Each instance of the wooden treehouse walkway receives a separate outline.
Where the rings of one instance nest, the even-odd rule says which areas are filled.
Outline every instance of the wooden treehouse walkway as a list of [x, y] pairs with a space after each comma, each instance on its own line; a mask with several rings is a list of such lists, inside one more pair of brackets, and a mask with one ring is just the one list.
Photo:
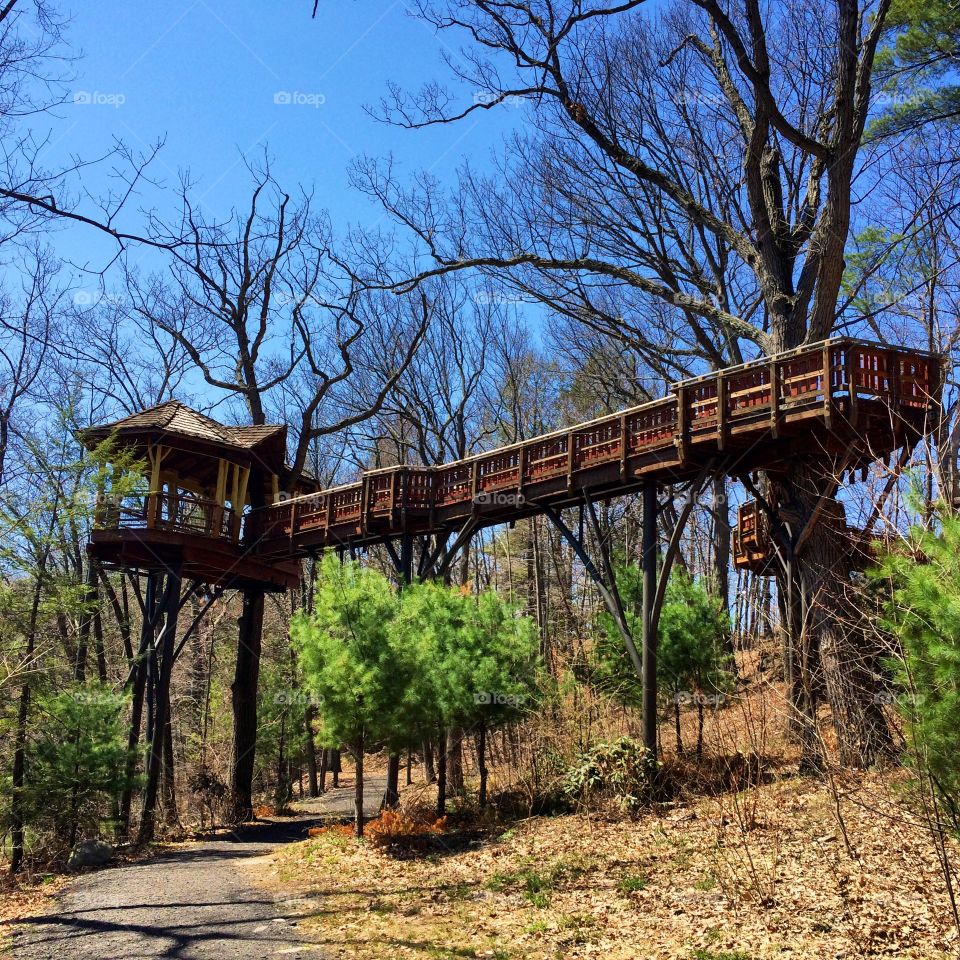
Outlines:
[[638, 490], [648, 478], [663, 484], [694, 478], [708, 461], [723, 462], [729, 475], [774, 468], [798, 457], [822, 458], [845, 455], [848, 469], [871, 462], [927, 433], [940, 386], [940, 364], [936, 357], [915, 351], [884, 348], [847, 339], [836, 339], [677, 383], [664, 398], [559, 431], [438, 467], [397, 467], [366, 471], [359, 481], [274, 504], [250, 518], [258, 556], [299, 556], [319, 548], [376, 543], [406, 534], [441, 534], [458, 531], [469, 521], [485, 526], [597, 499], [623, 495]]
[[[909, 448], [936, 425], [944, 363], [932, 354], [842, 339], [835, 339], [674, 384], [665, 398], [439, 467], [406, 466], [366, 471], [357, 482], [321, 491], [312, 480], [293, 476], [285, 462], [285, 426], [229, 427], [173, 401], [85, 431], [81, 439], [92, 448], [107, 439], [143, 464], [143, 493], [120, 501], [108, 497], [100, 504], [88, 550], [106, 567], [139, 573], [147, 585], [135, 591], [143, 613], [139, 651], [153, 653], [153, 702], [160, 705], [154, 731], [163, 729], [172, 667], [188, 637], [224, 589], [239, 589], [243, 597], [233, 694], [248, 721], [237, 734], [245, 746], [237, 751], [237, 781], [250, 783], [265, 592], [298, 587], [302, 558], [326, 549], [349, 550], [383, 542], [401, 580], [441, 574], [479, 528], [545, 513], [576, 553], [598, 589], [642, 681], [644, 744], [652, 757], [657, 753], [657, 626], [670, 571], [687, 518], [707, 478], [720, 474], [742, 479], [749, 487], [753, 470], [783, 470], [796, 460], [816, 462], [837, 473], [863, 466], [899, 448]], [[610, 556], [593, 503], [642, 490], [641, 566], [643, 583], [639, 650], [623, 609]], [[777, 508], [743, 506], [733, 544], [736, 564], [768, 576], [774, 554], [765, 517]], [[690, 486], [661, 557], [658, 528], [658, 488], [689, 480]], [[592, 527], [598, 558], [589, 556], [586, 540], [565, 522], [559, 510], [579, 504]], [[821, 513], [832, 515], [824, 496], [780, 560], [788, 568]], [[205, 598], [183, 637], [176, 643], [178, 616], [191, 596]], [[154, 736], [150, 770], [159, 770], [163, 737]]]
[[[260, 583], [267, 589], [284, 589], [296, 583], [298, 558], [329, 548], [358, 548], [411, 535], [446, 537], [573, 505], [633, 493], [652, 480], [657, 486], [695, 478], [707, 466], [738, 478], [758, 469], [778, 469], [799, 458], [840, 461], [851, 470], [919, 440], [931, 427], [941, 387], [942, 361], [936, 355], [842, 338], [834, 339], [676, 383], [665, 398], [438, 467], [403, 466], [365, 471], [358, 481], [321, 491], [301, 481], [298, 495], [285, 498], [282, 427], [228, 428], [173, 402], [87, 432], [90, 444], [111, 434], [147, 453], [151, 475], [149, 493], [101, 508], [90, 548], [105, 564], [141, 570], [168, 566], [174, 557], [187, 575], [220, 586]], [[734, 541], [739, 563], [746, 566], [757, 545], [755, 533], [745, 529]], [[743, 521], [761, 527], [747, 510]]]

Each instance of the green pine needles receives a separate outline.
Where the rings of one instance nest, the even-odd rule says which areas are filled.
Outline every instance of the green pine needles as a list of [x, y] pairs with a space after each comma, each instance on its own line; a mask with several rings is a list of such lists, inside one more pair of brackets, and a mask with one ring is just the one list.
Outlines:
[[912, 529], [905, 545], [888, 552], [871, 575], [876, 585], [884, 592], [885, 606], [882, 624], [898, 642], [899, 654], [889, 660], [897, 693], [892, 699], [904, 720], [908, 760], [919, 773], [928, 776], [956, 829], [960, 827], [960, 753], [957, 749], [957, 737], [960, 726], [960, 517], [943, 513], [936, 531]]
[[[321, 743], [333, 747], [345, 744], [361, 766], [364, 753], [385, 747], [393, 752], [416, 746], [450, 729], [486, 731], [518, 717], [534, 704], [539, 686], [538, 643], [536, 625], [490, 591], [475, 596], [438, 583], [414, 584], [399, 592], [381, 573], [328, 554], [322, 563], [312, 612], [299, 614], [290, 628], [299, 651], [306, 684], [318, 705]], [[358, 798], [356, 814], [358, 835], [362, 833], [362, 798]]]

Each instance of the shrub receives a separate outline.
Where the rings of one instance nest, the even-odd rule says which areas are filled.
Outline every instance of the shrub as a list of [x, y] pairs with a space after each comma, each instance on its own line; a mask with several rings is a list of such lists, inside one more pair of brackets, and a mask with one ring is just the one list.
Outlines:
[[632, 813], [647, 804], [653, 799], [659, 765], [649, 754], [642, 743], [624, 736], [617, 741], [600, 743], [581, 756], [576, 765], [566, 775], [564, 789], [568, 796], [586, 804], [598, 801], [611, 801], [622, 810]]
[[899, 643], [900, 655], [890, 661], [894, 681], [903, 695], [891, 698], [903, 717], [908, 748], [907, 759], [929, 779], [955, 827], [960, 827], [960, 754], [956, 747], [957, 730], [960, 725], [960, 517], [943, 515], [938, 532], [915, 529], [910, 532], [907, 550], [902, 545], [882, 558], [871, 576], [886, 600], [883, 624]]
[[[37, 846], [58, 856], [64, 854], [82, 837], [99, 835], [103, 821], [109, 816], [112, 801], [116, 801], [127, 783], [126, 773], [128, 752], [122, 718], [125, 697], [100, 683], [76, 684], [60, 693], [37, 695], [34, 709], [36, 721], [34, 737], [28, 751], [28, 764], [24, 792], [24, 820]], [[3, 784], [4, 797], [10, 796], [8, 784]]]
[[370, 822], [366, 827], [368, 839], [377, 846], [391, 846], [426, 837], [441, 835], [446, 831], [447, 817], [433, 818], [406, 812], [387, 809], [383, 811], [378, 818]]

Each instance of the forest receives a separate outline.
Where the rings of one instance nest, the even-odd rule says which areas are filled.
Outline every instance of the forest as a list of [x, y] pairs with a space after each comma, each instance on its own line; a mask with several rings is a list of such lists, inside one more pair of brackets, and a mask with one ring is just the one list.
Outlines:
[[[342, 957], [954, 957], [960, 942], [960, 421], [957, 372], [960, 359], [960, 11], [952, 0], [416, 0], [394, 11], [440, 51], [438, 65], [403, 45], [376, 102], [356, 106], [383, 146], [342, 163], [361, 216], [348, 221], [308, 168], [297, 178], [269, 141], [230, 158], [221, 208], [200, 180], [123, 121], [123, 93], [76, 93], [84, 62], [69, 8], [56, 0], [8, 0], [0, 6], [0, 947], [27, 957], [207, 956], [266, 956], [288, 943]], [[364, 72], [363, 45], [331, 50], [324, 31], [348, 14], [331, 0], [313, 0], [288, 15], [318, 54]], [[202, 937], [172, 909], [124, 926], [106, 911], [140, 910], [181, 883], [210, 892]], [[62, 118], [87, 105], [113, 111], [99, 153], [79, 152]], [[442, 171], [394, 159], [394, 144], [447, 136], [456, 166]], [[273, 101], [308, 139], [324, 116], [322, 94], [276, 92]], [[460, 138], [499, 113], [508, 118], [485, 158], [457, 147]], [[102, 866], [131, 882], [130, 903], [96, 892]], [[250, 21], [228, 28], [249, 52], [274, 64]], [[395, 14], [360, 0], [367, 33]]]

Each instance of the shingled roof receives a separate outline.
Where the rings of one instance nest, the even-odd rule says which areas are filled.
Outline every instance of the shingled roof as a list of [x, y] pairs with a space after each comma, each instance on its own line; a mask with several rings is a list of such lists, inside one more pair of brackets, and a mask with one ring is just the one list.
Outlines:
[[89, 428], [83, 432], [83, 438], [94, 442], [112, 434], [128, 434], [160, 432], [173, 436], [180, 436], [245, 450], [251, 450], [267, 440], [279, 437], [285, 438], [286, 427], [281, 425], [235, 426], [222, 424], [176, 400], [171, 400], [138, 412], [114, 422]]

